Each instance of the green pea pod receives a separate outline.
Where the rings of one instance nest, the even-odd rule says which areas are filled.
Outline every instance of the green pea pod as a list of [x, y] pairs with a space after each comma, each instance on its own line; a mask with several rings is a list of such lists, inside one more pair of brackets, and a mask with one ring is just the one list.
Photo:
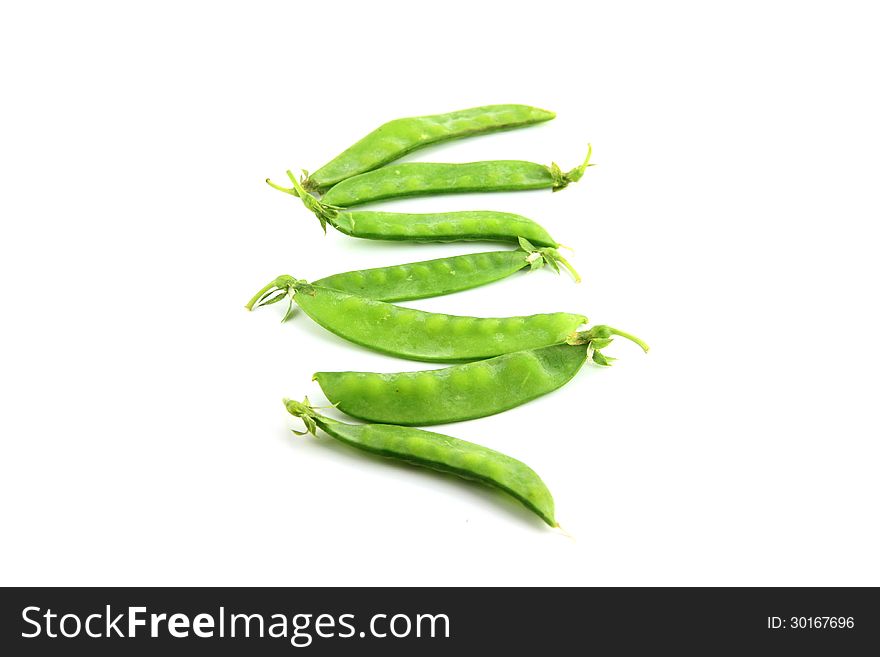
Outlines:
[[561, 387], [574, 377], [589, 357], [598, 365], [609, 365], [612, 359], [603, 355], [599, 349], [608, 345], [615, 334], [638, 343], [647, 353], [648, 346], [638, 338], [607, 326], [600, 325], [571, 335], [566, 343], [501, 355], [490, 359], [433, 370], [384, 374], [367, 372], [317, 372], [314, 377], [331, 403], [350, 416], [368, 421], [402, 425], [428, 425], [450, 423], [487, 416], [513, 408]]
[[[507, 493], [536, 514], [551, 527], [557, 527], [552, 495], [538, 475], [524, 463], [494, 450], [456, 438], [423, 430], [384, 424], [352, 425], [319, 415], [306, 397], [303, 403], [284, 399], [288, 412], [304, 421], [308, 433], [315, 435], [318, 427], [330, 436], [348, 445], [373, 454], [407, 462], [479, 482]], [[294, 432], [301, 435], [307, 432]]]
[[330, 189], [322, 198], [323, 203], [347, 208], [377, 201], [417, 196], [445, 194], [551, 189], [557, 191], [580, 179], [589, 164], [591, 148], [583, 164], [565, 173], [554, 162], [550, 167], [531, 162], [515, 160], [504, 160], [463, 163], [441, 163], [415, 162], [390, 165], [344, 180]]
[[522, 127], [550, 120], [556, 116], [553, 112], [525, 105], [504, 104], [477, 107], [443, 114], [395, 119], [384, 124], [360, 140], [315, 172], [303, 182], [308, 191], [322, 192], [345, 179], [377, 168], [425, 146], [451, 140]]
[[[403, 163], [386, 166], [349, 178], [330, 188], [322, 198], [324, 204], [347, 208], [377, 201], [417, 196], [447, 194], [485, 192], [520, 191], [540, 189], [550, 189], [558, 191], [581, 179], [586, 168], [590, 166], [591, 146], [584, 161], [580, 166], [564, 173], [555, 162], [548, 166], [520, 160], [502, 160], [465, 163], [439, 163], [419, 162]], [[281, 190], [296, 195], [300, 194], [299, 190], [276, 187]]]
[[405, 264], [346, 272], [333, 275], [314, 281], [314, 285], [386, 302], [402, 301], [439, 296], [474, 288], [509, 276], [527, 267], [533, 270], [541, 268], [546, 264], [558, 272], [560, 266], [565, 267], [578, 283], [580, 276], [555, 249], [535, 247], [522, 238], [518, 250], [497, 251], [455, 256]]
[[274, 303], [287, 296], [291, 301], [284, 319], [290, 316], [294, 302], [322, 327], [349, 341], [393, 356], [428, 362], [459, 362], [489, 358], [501, 354], [562, 342], [587, 320], [584, 316], [565, 313], [554, 313], [502, 318], [477, 318], [425, 312], [316, 286], [283, 274], [258, 292], [245, 306], [249, 309]]
[[513, 213], [490, 211], [464, 211], [441, 213], [397, 213], [370, 211], [351, 211], [324, 203], [305, 191], [292, 172], [287, 171], [293, 187], [288, 189], [266, 180], [268, 184], [274, 188], [299, 197], [308, 209], [317, 216], [325, 233], [328, 224], [344, 234], [358, 238], [378, 240], [420, 242], [493, 241], [517, 243], [521, 237], [538, 246], [556, 248], [560, 246], [542, 226], [530, 219]]

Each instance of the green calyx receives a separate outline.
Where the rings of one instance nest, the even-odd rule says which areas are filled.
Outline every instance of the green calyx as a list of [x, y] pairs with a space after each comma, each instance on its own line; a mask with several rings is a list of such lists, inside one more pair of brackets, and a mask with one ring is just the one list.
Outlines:
[[587, 167], [595, 165], [590, 163], [592, 151], [591, 145], [588, 145], [588, 151], [584, 162], [579, 166], [567, 172], [563, 172], [557, 163], [553, 162], [549, 168], [553, 181], [552, 191], [555, 192], [565, 188], [569, 183], [580, 181]]
[[645, 342], [630, 334], [606, 325], [598, 325], [589, 329], [573, 333], [566, 341], [569, 345], [587, 345], [588, 355], [597, 365], [610, 366], [614, 358], [605, 356], [600, 350], [610, 345], [613, 340], [613, 336], [619, 336], [627, 339], [637, 344], [647, 353], [650, 349]]
[[572, 276], [576, 283], [581, 282], [581, 277], [571, 264], [559, 253], [557, 249], [549, 247], [544, 247], [540, 248], [536, 247], [523, 237], [518, 238], [520, 249], [527, 254], [526, 260], [533, 271], [546, 265], [553, 269], [556, 273], [560, 273], [560, 266], [564, 267]]
[[295, 434], [300, 436], [309, 434], [316, 435], [317, 425], [318, 421], [329, 422], [334, 421], [322, 416], [317, 413], [315, 409], [322, 408], [334, 408], [335, 405], [318, 407], [311, 405], [307, 395], [301, 403], [284, 397], [283, 402], [288, 412], [292, 415], [301, 419], [305, 425], [306, 431], [290, 430]]
[[308, 183], [308, 172], [303, 169], [303, 177], [302, 181], [298, 181], [293, 173], [288, 169], [287, 174], [293, 186], [290, 188], [283, 187], [273, 182], [267, 178], [266, 182], [273, 188], [291, 195], [300, 198], [306, 207], [317, 216], [326, 235], [327, 223], [335, 227], [335, 220], [339, 212], [343, 208], [323, 203], [307, 191], [305, 187]]
[[315, 296], [315, 288], [304, 280], [300, 280], [288, 275], [281, 275], [266, 285], [252, 297], [245, 307], [250, 311], [256, 308], [276, 303], [287, 297], [289, 301], [289, 306], [282, 320], [283, 323], [293, 315], [293, 299], [295, 294], [302, 293]]
[[303, 402], [299, 402], [285, 398], [283, 402], [288, 412], [292, 415], [301, 419], [305, 425], [306, 431], [299, 431], [291, 429], [296, 435], [305, 435], [309, 434], [316, 435], [317, 426], [316, 425], [316, 418], [319, 417], [310, 403], [308, 397], [305, 397]]

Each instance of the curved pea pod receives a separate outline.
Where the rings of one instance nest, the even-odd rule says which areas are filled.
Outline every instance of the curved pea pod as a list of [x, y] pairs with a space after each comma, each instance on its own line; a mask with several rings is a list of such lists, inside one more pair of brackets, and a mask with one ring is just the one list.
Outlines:
[[345, 179], [377, 168], [420, 148], [441, 142], [527, 126], [551, 120], [556, 116], [553, 112], [525, 105], [511, 104], [501, 104], [477, 107], [443, 114], [395, 119], [380, 126], [316, 171], [304, 181], [304, 186], [310, 191], [322, 192]]
[[354, 343], [398, 357], [429, 362], [460, 362], [488, 358], [501, 354], [562, 342], [587, 320], [584, 316], [566, 313], [550, 313], [519, 317], [489, 318], [466, 317], [420, 311], [313, 285], [286, 275], [278, 277], [257, 293], [247, 305], [248, 309], [274, 303], [286, 297], [291, 303], [285, 318], [289, 317], [294, 302], [313, 320], [326, 329]]
[[507, 493], [537, 515], [551, 527], [557, 527], [552, 495], [538, 475], [525, 464], [509, 456], [480, 445], [437, 433], [399, 426], [383, 424], [352, 425], [319, 415], [306, 398], [303, 402], [284, 400], [288, 412], [302, 419], [308, 432], [316, 436], [318, 428], [342, 443], [373, 454], [406, 462], [479, 482]]
[[305, 191], [292, 172], [286, 172], [293, 185], [290, 189], [279, 186], [267, 180], [268, 184], [274, 188], [299, 197], [307, 208], [317, 216], [325, 233], [328, 224], [344, 234], [358, 238], [378, 240], [421, 242], [494, 241], [517, 243], [521, 237], [538, 246], [556, 248], [561, 246], [541, 225], [526, 217], [511, 213], [492, 211], [464, 211], [440, 213], [398, 213], [348, 210], [324, 203]]
[[575, 333], [563, 344], [505, 354], [494, 358], [435, 370], [384, 374], [367, 372], [318, 372], [313, 377], [319, 384], [328, 400], [348, 415], [368, 421], [404, 425], [428, 425], [449, 423], [487, 416], [513, 408], [561, 387], [574, 377], [588, 358], [600, 365], [609, 365], [612, 359], [603, 355], [600, 350], [610, 344], [613, 335], [618, 335], [634, 341], [647, 352], [648, 348], [645, 343], [631, 335], [607, 326], [599, 325], [585, 331]]
[[324, 287], [381, 301], [391, 302], [418, 299], [439, 296], [470, 289], [500, 280], [526, 268], [533, 270], [542, 268], [545, 264], [558, 272], [560, 266], [565, 267], [579, 283], [580, 277], [567, 261], [553, 248], [536, 248], [527, 240], [520, 238], [520, 249], [462, 255], [404, 264], [345, 272], [326, 277], [313, 282], [314, 286]]

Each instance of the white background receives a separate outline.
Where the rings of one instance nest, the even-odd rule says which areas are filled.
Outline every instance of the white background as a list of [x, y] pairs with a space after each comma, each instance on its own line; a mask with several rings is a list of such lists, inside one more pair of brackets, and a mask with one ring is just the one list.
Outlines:
[[[416, 3], [6, 3], [0, 15], [2, 236], [2, 427], [0, 582], [4, 584], [219, 585], [441, 584], [512, 585], [879, 585], [877, 258], [880, 48], [871, 3], [547, 3], [440, 2], [421, 10]], [[583, 285], [541, 270], [463, 294], [412, 303], [415, 308], [498, 316], [565, 309], [634, 332], [653, 345], [649, 356], [624, 342], [607, 350], [620, 360], [610, 369], [589, 368], [553, 395], [501, 415], [439, 429], [502, 450], [532, 465], [553, 491], [567, 538], [500, 495], [468, 483], [361, 455], [326, 438], [295, 438], [282, 396], [322, 398], [310, 375], [318, 369], [423, 369], [347, 344], [301, 316], [280, 326], [280, 305], [248, 315], [242, 303], [280, 272], [313, 279], [340, 271], [504, 247], [492, 245], [384, 245], [321, 232], [317, 222], [296, 200], [267, 188], [265, 176], [283, 180], [285, 168], [316, 168], [386, 119], [510, 101], [554, 109], [559, 118], [543, 126], [426, 149], [411, 159], [443, 161], [514, 158], [573, 167], [592, 142], [596, 166], [566, 191], [420, 199], [383, 206], [397, 211], [499, 209], [534, 217], [574, 250]]]

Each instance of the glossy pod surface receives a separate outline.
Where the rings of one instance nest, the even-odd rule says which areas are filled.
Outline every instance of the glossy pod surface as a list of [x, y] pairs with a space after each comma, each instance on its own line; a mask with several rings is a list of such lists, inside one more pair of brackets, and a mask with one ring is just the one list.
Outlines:
[[450, 140], [526, 126], [546, 121], [555, 117], [555, 113], [525, 105], [503, 104], [478, 107], [436, 115], [402, 118], [387, 122], [357, 142], [311, 175], [305, 182], [306, 189], [313, 191], [323, 191], [345, 179], [374, 169], [397, 159], [410, 152], [429, 145]]
[[560, 344], [537, 349], [506, 354], [490, 359], [433, 370], [384, 374], [365, 372], [318, 372], [314, 376], [329, 401], [348, 415], [368, 421], [404, 425], [428, 425], [454, 422], [492, 415], [517, 406], [561, 387], [577, 373], [587, 359], [588, 347]]
[[313, 433], [318, 426], [332, 437], [353, 447], [378, 455], [406, 462], [480, 482], [505, 492], [519, 501], [552, 527], [556, 527], [553, 498], [546, 486], [537, 474], [525, 464], [511, 457], [480, 445], [437, 433], [399, 426], [380, 424], [352, 425], [321, 416], [313, 411], [307, 400], [303, 403], [284, 400], [289, 412], [303, 419], [308, 430]]
[[560, 246], [545, 229], [532, 220], [517, 214], [492, 211], [467, 211], [415, 214], [366, 211], [342, 211], [330, 223], [341, 232], [354, 237], [379, 240], [422, 242], [490, 241], [516, 243], [521, 236], [537, 246], [556, 247]]
[[438, 296], [474, 288], [502, 279], [530, 266], [529, 253], [522, 250], [509, 250], [463, 255], [405, 264], [340, 273], [314, 281], [314, 286], [330, 288], [351, 294], [386, 302], [403, 301]]
[[330, 189], [321, 199], [323, 203], [346, 208], [385, 199], [401, 198], [415, 196], [457, 193], [513, 191], [552, 188], [563, 189], [568, 183], [579, 179], [584, 172], [564, 174], [557, 168], [520, 160], [498, 160], [466, 163], [436, 163], [418, 162], [394, 164], [346, 179]]
[[311, 294], [304, 291], [295, 292], [294, 301], [318, 324], [337, 335], [357, 344], [398, 357], [429, 362], [457, 362], [489, 358], [506, 353], [561, 343], [587, 321], [584, 316], [566, 313], [552, 313], [500, 318], [479, 318], [425, 312], [311, 285]]

